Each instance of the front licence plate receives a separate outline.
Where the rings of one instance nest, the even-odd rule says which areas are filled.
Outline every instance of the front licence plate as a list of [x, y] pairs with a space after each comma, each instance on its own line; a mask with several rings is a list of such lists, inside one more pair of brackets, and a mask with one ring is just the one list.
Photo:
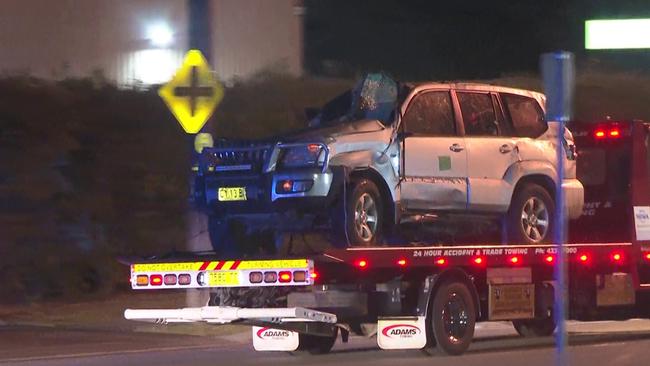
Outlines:
[[245, 187], [222, 187], [218, 189], [218, 201], [243, 201], [247, 200]]

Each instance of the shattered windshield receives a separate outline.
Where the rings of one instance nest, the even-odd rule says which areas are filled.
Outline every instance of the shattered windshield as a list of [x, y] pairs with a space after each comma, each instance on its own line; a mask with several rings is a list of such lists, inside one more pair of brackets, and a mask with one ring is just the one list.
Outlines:
[[316, 125], [329, 125], [366, 119], [372, 119], [377, 120], [385, 124], [389, 124], [392, 119], [397, 100], [397, 83], [389, 77], [383, 74], [368, 74], [355, 85], [355, 87], [339, 95], [328, 102], [322, 108]]

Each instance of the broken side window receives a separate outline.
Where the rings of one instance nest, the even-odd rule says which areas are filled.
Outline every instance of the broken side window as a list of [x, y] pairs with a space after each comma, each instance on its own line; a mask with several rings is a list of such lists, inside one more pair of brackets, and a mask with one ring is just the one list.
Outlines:
[[470, 136], [499, 136], [498, 125], [491, 97], [488, 93], [457, 92], [458, 99], [464, 124], [465, 131], [465, 135]]
[[519, 137], [528, 137], [533, 138], [538, 137], [546, 131], [547, 127], [543, 111], [535, 99], [523, 96], [512, 94], [502, 93], [502, 99], [505, 105], [515, 131], [515, 135]]
[[405, 131], [411, 133], [418, 135], [439, 136], [456, 136], [455, 123], [451, 99], [449, 91], [432, 91], [423, 93], [418, 95], [411, 101], [403, 119]]

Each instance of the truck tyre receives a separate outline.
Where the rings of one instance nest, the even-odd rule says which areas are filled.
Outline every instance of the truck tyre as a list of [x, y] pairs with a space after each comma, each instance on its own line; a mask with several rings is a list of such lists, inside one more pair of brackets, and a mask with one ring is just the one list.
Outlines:
[[380, 242], [380, 238], [382, 233], [383, 219], [383, 206], [380, 192], [375, 183], [368, 179], [360, 179], [353, 181], [345, 187], [346, 189], [338, 203], [333, 210], [331, 221], [335, 236], [334, 241], [334, 245], [338, 247], [355, 246], [359, 247], [375, 245]]
[[433, 345], [435, 342], [436, 350], [440, 353], [448, 355], [459, 355], [463, 353], [468, 349], [473, 337], [476, 318], [476, 310], [473, 298], [469, 289], [463, 282], [451, 281], [442, 284], [433, 295], [430, 306], [429, 319], [428, 324], [434, 339], [427, 343]]
[[224, 256], [235, 256], [239, 254], [236, 244], [234, 236], [232, 232], [231, 223], [229, 220], [218, 217], [210, 216], [208, 219], [208, 231], [211, 244], [214, 251], [217, 255]]
[[532, 183], [526, 183], [515, 191], [507, 214], [508, 242], [514, 244], [536, 244], [549, 242], [553, 239], [555, 223], [555, 203], [548, 191], [539, 185]]
[[552, 335], [555, 331], [556, 325], [553, 317], [547, 317], [547, 318], [516, 320], [512, 321], [514, 327], [518, 334], [524, 337], [543, 337]]
[[334, 345], [336, 341], [338, 334], [338, 328], [337, 328], [333, 335], [329, 336], [319, 336], [304, 334], [299, 334], [299, 346], [298, 350], [305, 351], [313, 355], [326, 354], [330, 352]]

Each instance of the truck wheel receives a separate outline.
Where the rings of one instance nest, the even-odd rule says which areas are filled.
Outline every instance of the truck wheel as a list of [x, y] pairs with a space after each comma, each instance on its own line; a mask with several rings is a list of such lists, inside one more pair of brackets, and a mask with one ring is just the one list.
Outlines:
[[525, 244], [535, 244], [548, 242], [553, 240], [555, 212], [555, 204], [549, 193], [542, 187], [536, 184], [528, 183], [517, 189], [513, 197], [507, 216], [508, 238], [508, 243]]
[[459, 355], [467, 350], [473, 338], [476, 315], [475, 305], [470, 291], [464, 283], [460, 282], [448, 282], [442, 284], [434, 294], [432, 299], [429, 317], [430, 332], [434, 338], [437, 351], [449, 355]]
[[336, 341], [338, 334], [338, 327], [334, 334], [330, 336], [319, 336], [304, 334], [299, 334], [299, 350], [305, 351], [313, 355], [326, 354], [330, 352], [334, 345]]
[[208, 231], [211, 244], [213, 249], [217, 255], [228, 256], [234, 256], [239, 254], [236, 245], [231, 226], [231, 222], [229, 220], [217, 217], [211, 216], [208, 219]]
[[340, 244], [344, 243], [353, 246], [371, 246], [378, 243], [382, 233], [383, 217], [383, 209], [381, 195], [375, 183], [367, 179], [360, 179], [349, 184], [339, 203], [335, 208], [332, 214], [332, 220], [333, 230], [336, 234], [335, 241], [335, 246], [348, 246]]
[[543, 337], [552, 335], [555, 330], [556, 326], [553, 316], [548, 318], [517, 320], [512, 321], [514, 327], [518, 334], [524, 337]]

